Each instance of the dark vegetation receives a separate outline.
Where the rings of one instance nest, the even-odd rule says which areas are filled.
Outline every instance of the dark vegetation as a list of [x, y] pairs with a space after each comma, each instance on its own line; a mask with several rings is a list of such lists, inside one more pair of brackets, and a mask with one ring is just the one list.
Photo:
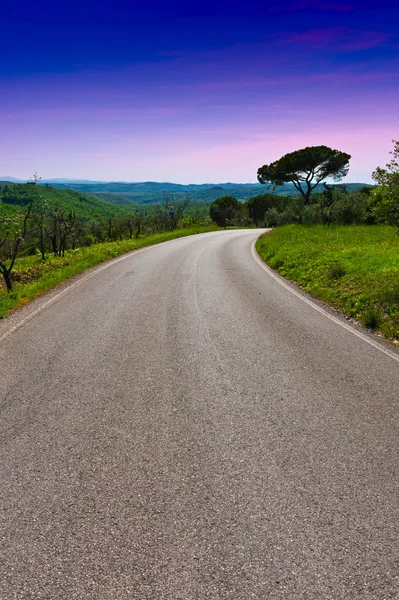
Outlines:
[[[329, 225], [333, 224], [346, 225], [365, 224], [369, 225], [386, 224], [399, 226], [399, 142], [395, 142], [391, 160], [384, 169], [378, 167], [373, 174], [376, 186], [361, 185], [329, 184], [321, 181], [328, 175], [333, 178], [340, 178], [347, 172], [349, 155], [324, 147], [307, 148], [287, 155], [272, 165], [262, 167], [258, 170], [270, 177], [273, 170], [285, 169], [287, 177], [297, 177], [299, 187], [305, 182], [305, 189], [301, 195], [287, 196], [269, 192], [253, 196], [246, 202], [238, 204], [232, 214], [228, 215], [228, 224], [239, 226], [273, 227], [289, 224], [318, 224]], [[220, 199], [211, 204], [211, 210], [218, 206]], [[281, 172], [274, 180], [281, 181], [283, 176]]]
[[275, 185], [282, 185], [287, 182], [291, 182], [303, 198], [305, 206], [310, 204], [310, 198], [312, 193], [322, 181], [329, 177], [337, 181], [341, 179], [348, 173], [349, 165], [350, 155], [326, 146], [312, 146], [285, 155], [278, 160], [268, 165], [264, 165], [258, 169], [258, 181], [262, 184], [269, 182]]
[[[251, 198], [245, 203], [239, 202], [234, 210], [227, 215], [228, 225], [264, 227], [274, 227], [287, 224], [343, 224], [374, 224], [386, 222], [393, 222], [390, 215], [392, 211], [388, 204], [381, 202], [380, 192], [379, 188], [364, 187], [356, 191], [349, 191], [346, 186], [324, 184], [323, 191], [312, 195], [309, 205], [305, 205], [300, 196], [288, 197], [270, 193], [261, 194]], [[211, 204], [211, 216], [219, 225], [224, 226], [222, 222], [216, 217], [215, 208], [219, 206], [220, 198]]]
[[210, 207], [210, 217], [218, 226], [226, 228], [229, 223], [239, 220], [241, 216], [243, 216], [245, 212], [244, 207], [234, 196], [223, 196], [213, 202]]

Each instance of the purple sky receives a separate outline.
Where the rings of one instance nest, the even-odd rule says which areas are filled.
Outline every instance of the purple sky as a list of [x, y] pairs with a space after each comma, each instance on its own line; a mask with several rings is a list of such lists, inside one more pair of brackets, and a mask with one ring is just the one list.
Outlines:
[[33, 3], [3, 0], [0, 48], [0, 125], [1, 129], [0, 174], [28, 179], [36, 170], [43, 178], [62, 177], [106, 180], [200, 182], [255, 182], [258, 166], [274, 161], [284, 154], [309, 145], [326, 144], [353, 155], [347, 181], [371, 182], [371, 172], [388, 161], [393, 138], [399, 139], [399, 9], [396, 0], [344, 1], [300, 0], [229, 2], [125, 2], [68, 2], [55, 6], [42, 0]]

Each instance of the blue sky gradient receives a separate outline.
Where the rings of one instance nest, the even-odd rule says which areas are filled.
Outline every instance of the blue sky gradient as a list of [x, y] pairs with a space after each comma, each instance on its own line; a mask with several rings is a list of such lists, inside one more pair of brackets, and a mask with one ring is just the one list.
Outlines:
[[392, 138], [399, 138], [399, 7], [390, 0], [364, 2], [308, 0], [273, 2], [145, 2], [70, 2], [56, 5], [40, 0], [34, 4], [4, 0], [2, 10], [2, 35], [0, 39], [0, 125], [2, 133], [0, 175], [28, 178], [35, 170], [45, 178], [58, 177], [135, 181], [151, 180], [190, 183], [233, 181], [255, 182], [257, 168], [289, 152], [308, 145], [326, 144], [353, 155], [347, 181], [371, 181], [372, 169], [387, 162]]

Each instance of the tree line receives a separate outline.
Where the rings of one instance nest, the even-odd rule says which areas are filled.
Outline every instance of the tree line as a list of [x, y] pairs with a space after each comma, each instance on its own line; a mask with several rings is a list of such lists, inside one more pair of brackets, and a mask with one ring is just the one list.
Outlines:
[[31, 255], [38, 254], [44, 262], [48, 253], [62, 258], [67, 250], [102, 242], [136, 238], [141, 235], [171, 231], [179, 227], [188, 227], [206, 222], [202, 210], [192, 210], [189, 215], [190, 199], [176, 200], [173, 194], [165, 193], [160, 203], [148, 209], [137, 208], [113, 213], [108, 210], [104, 212], [93, 212], [90, 219], [82, 218], [75, 208], [69, 210], [63, 206], [52, 203], [42, 196], [38, 186], [32, 194], [32, 184], [25, 184], [28, 191], [26, 197], [19, 191], [17, 203], [0, 202], [0, 273], [8, 292], [12, 292], [13, 282], [12, 274], [18, 254]]
[[[366, 186], [359, 190], [349, 192], [343, 184], [330, 185], [325, 182], [328, 177], [339, 182], [348, 172], [350, 155], [324, 146], [309, 147], [288, 154], [269, 165], [264, 165], [258, 169], [258, 179], [261, 184], [279, 185], [289, 182], [293, 183], [301, 196], [285, 197], [271, 193], [267, 193], [256, 196], [243, 203], [232, 196], [224, 196], [211, 203], [210, 216], [220, 227], [237, 226], [274, 227], [280, 225], [295, 223], [340, 224], [370, 224], [386, 223], [399, 226], [399, 142], [393, 140], [392, 160], [383, 168], [377, 167], [372, 176], [377, 186]], [[320, 184], [324, 185], [322, 192], [314, 191], [319, 189]]]

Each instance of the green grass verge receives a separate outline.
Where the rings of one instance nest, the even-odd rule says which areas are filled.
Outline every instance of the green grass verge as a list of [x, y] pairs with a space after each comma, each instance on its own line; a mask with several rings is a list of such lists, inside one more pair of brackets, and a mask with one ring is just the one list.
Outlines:
[[298, 283], [302, 288], [323, 301], [337, 308], [363, 325], [379, 332], [389, 339], [398, 342], [399, 338], [399, 237], [395, 228], [386, 225], [376, 226], [323, 226], [319, 225], [307, 226], [290, 225], [276, 229], [257, 240], [256, 249], [263, 260], [285, 277]]
[[194, 227], [163, 233], [143, 236], [136, 240], [127, 239], [115, 242], [107, 242], [67, 251], [64, 257], [60, 258], [49, 255], [44, 263], [39, 256], [22, 257], [16, 263], [14, 271], [14, 284], [12, 293], [7, 293], [3, 285], [0, 289], [0, 318], [4, 318], [12, 311], [31, 301], [36, 297], [53, 288], [62, 282], [80, 273], [93, 266], [128, 252], [147, 246], [186, 236], [218, 230], [216, 226], [208, 227]]

